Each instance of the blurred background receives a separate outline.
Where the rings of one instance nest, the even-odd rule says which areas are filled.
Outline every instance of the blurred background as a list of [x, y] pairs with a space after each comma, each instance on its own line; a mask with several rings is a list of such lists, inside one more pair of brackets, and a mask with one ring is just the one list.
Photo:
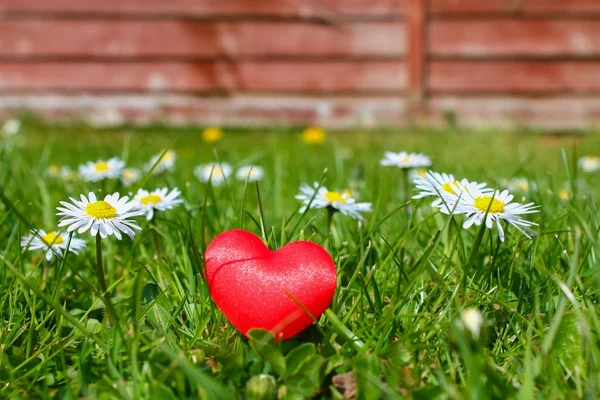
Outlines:
[[328, 126], [372, 126], [417, 123], [486, 126], [536, 126], [555, 129], [590, 127], [600, 121], [600, 1], [596, 0], [0, 0], [0, 120], [27, 112], [56, 120], [81, 119], [100, 125], [161, 122], [230, 125], [261, 124], [306, 124]]

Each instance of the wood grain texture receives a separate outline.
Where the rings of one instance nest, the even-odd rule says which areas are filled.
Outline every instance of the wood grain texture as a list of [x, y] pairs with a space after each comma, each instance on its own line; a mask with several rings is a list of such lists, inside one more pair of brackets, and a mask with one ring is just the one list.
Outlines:
[[476, 92], [495, 93], [550, 93], [567, 92], [600, 93], [600, 61], [581, 62], [577, 61], [433, 61], [428, 66], [429, 90], [434, 92], [457, 93], [471, 93]]
[[590, 57], [597, 57], [600, 53], [600, 20], [538, 19], [518, 19], [450, 20], [433, 20], [429, 26], [429, 54], [433, 56], [450, 57], [525, 57], [529, 58], [540, 57], [567, 57], [571, 56]]
[[600, 15], [600, 3], [596, 0], [429, 0], [430, 12], [437, 15], [476, 14], [524, 14], [537, 15], [560, 14], [575, 14]]
[[340, 16], [363, 17], [375, 16], [392, 17], [402, 15], [406, 0], [291, 0], [287, 1], [277, 0], [101, 0], [0, 0], [0, 12], [10, 15], [19, 14], [39, 14], [48, 13], [72, 15], [93, 14], [98, 15], [105, 14], [126, 16], [131, 15], [141, 16], [146, 15], [180, 16], [185, 17], [243, 16], [243, 15], [308, 18], [318, 16]]
[[165, 21], [147, 20], [112, 20], [108, 19], [80, 20], [0, 20], [0, 57], [79, 57], [117, 57], [126, 58], [149, 57], [168, 57], [203, 58], [220, 57], [236, 59], [242, 57], [330, 57], [401, 57], [405, 52], [404, 27], [402, 22], [388, 22], [356, 23], [331, 26], [315, 23], [254, 21], [232, 22], [202, 22], [169, 20]]
[[292, 92], [343, 92], [366, 91], [399, 92], [406, 88], [405, 64], [401, 61], [382, 62], [370, 61], [342, 62], [85, 62], [0, 62], [0, 92], [9, 92], [29, 90], [56, 91], [95, 91], [203, 92], [257, 91]]
[[425, 68], [426, 62], [425, 58], [426, 52], [426, 39], [425, 35], [426, 25], [426, 0], [409, 0], [407, 11], [408, 61], [409, 91], [410, 101], [415, 109], [420, 108], [423, 104], [425, 93], [424, 83], [425, 79]]

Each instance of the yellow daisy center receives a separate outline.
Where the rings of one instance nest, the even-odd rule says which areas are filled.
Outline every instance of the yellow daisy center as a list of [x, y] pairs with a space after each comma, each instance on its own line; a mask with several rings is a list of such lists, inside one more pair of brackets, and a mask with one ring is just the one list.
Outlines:
[[326, 134], [324, 130], [320, 128], [316, 127], [309, 127], [303, 131], [302, 136], [302, 141], [307, 144], [320, 144], [324, 143], [326, 138]]
[[245, 167], [242, 171], [242, 174], [247, 177], [253, 178], [257, 176], [258, 173], [257, 173], [256, 169], [246, 168]]
[[558, 195], [560, 199], [564, 200], [568, 200], [570, 197], [570, 193], [567, 189], [563, 189], [559, 191]]
[[324, 197], [330, 202], [337, 202], [344, 203], [348, 200], [342, 195], [344, 194], [337, 192], [333, 191], [329, 191], [325, 193]]
[[55, 232], [50, 232], [42, 236], [42, 241], [48, 245], [58, 245], [63, 243], [64, 241], [63, 237]]
[[104, 201], [100, 200], [93, 203], [90, 203], [87, 205], [85, 210], [88, 216], [98, 219], [110, 219], [116, 217], [117, 211], [115, 207]]
[[458, 181], [454, 180], [456, 181], [445, 183], [442, 187], [443, 190], [454, 195], [456, 195], [457, 194], [455, 190], [453, 189], [452, 185], [457, 185], [459, 184]]
[[173, 159], [173, 155], [172, 152], [168, 151], [162, 156], [160, 161], [163, 162], [168, 162], [172, 160]]
[[202, 137], [204, 141], [209, 143], [216, 142], [222, 139], [223, 135], [223, 133], [221, 129], [217, 127], [207, 127], [209, 128], [205, 128], [202, 134]]
[[154, 205], [159, 203], [160, 201], [161, 203], [161, 197], [158, 195], [154, 194], [150, 194], [140, 199], [140, 203], [147, 205], [151, 204]]
[[94, 168], [96, 172], [105, 172], [109, 170], [109, 167], [107, 162], [101, 161], [95, 164]]
[[487, 212], [489, 208], [489, 213], [494, 214], [500, 213], [504, 212], [505, 203], [497, 199], [493, 198], [489, 196], [479, 197], [475, 198], [474, 203], [475, 208], [481, 211]]
[[223, 176], [223, 171], [221, 167], [219, 166], [216, 166], [212, 167], [212, 176], [218, 178]]
[[427, 170], [425, 169], [419, 169], [416, 174], [418, 175], [416, 176], [422, 177], [420, 178], [425, 177], [425, 176], [427, 172]]
[[123, 178], [126, 179], [133, 179], [135, 176], [135, 172], [131, 170], [127, 169], [123, 171]]
[[47, 171], [50, 174], [58, 174], [60, 169], [58, 165], [54, 164], [52, 164], [48, 166]]

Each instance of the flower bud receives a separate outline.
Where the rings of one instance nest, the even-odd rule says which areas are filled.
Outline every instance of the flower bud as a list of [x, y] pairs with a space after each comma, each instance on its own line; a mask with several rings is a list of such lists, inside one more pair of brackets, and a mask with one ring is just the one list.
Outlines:
[[462, 312], [461, 316], [461, 320], [465, 328], [470, 331], [474, 339], [478, 339], [480, 335], [481, 330], [484, 320], [482, 313], [478, 309], [472, 308], [467, 308]]
[[246, 386], [246, 390], [247, 396], [249, 400], [275, 400], [275, 392], [277, 385], [275, 380], [273, 376], [266, 374], [259, 374], [261, 375], [256, 375], [249, 379]]

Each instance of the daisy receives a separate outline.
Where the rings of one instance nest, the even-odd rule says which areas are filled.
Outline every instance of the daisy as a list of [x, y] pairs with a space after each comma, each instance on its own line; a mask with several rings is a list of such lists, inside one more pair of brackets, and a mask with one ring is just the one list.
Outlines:
[[4, 122], [2, 126], [2, 131], [5, 137], [6, 136], [13, 136], [17, 134], [20, 130], [21, 128], [21, 121], [16, 119], [9, 119]]
[[421, 169], [412, 169], [409, 174], [409, 179], [414, 183], [415, 183], [421, 178], [425, 177], [425, 176], [428, 171], [428, 170], [424, 168], [419, 168]]
[[389, 152], [385, 152], [384, 157], [380, 162], [382, 166], [395, 166], [402, 169], [416, 168], [420, 168], [427, 167], [431, 166], [431, 161], [429, 157], [421, 153], [411, 153], [403, 152], [397, 153]]
[[589, 173], [598, 171], [600, 168], [600, 158], [592, 155], [588, 155], [579, 159], [578, 162], [579, 167], [585, 172]]
[[80, 234], [90, 229], [92, 237], [99, 234], [103, 239], [112, 234], [120, 241], [122, 237], [121, 232], [126, 234], [133, 240], [136, 232], [142, 229], [129, 218], [144, 214], [143, 210], [138, 209], [136, 201], [130, 201], [128, 196], [120, 197], [119, 193], [115, 193], [111, 195], [106, 195], [103, 200], [97, 200], [96, 195], [91, 191], [87, 197], [83, 195], [80, 196], [80, 201], [70, 197], [71, 203], [63, 201], [59, 203], [64, 207], [57, 207], [58, 213], [62, 218], [58, 225], [60, 227], [68, 226], [67, 232], [71, 232], [76, 230]]
[[223, 132], [221, 128], [217, 127], [207, 127], [203, 130], [202, 134], [202, 138], [204, 142], [211, 143], [215, 143], [219, 141], [223, 138]]
[[324, 143], [326, 139], [326, 135], [325, 131], [321, 128], [317, 127], [308, 127], [302, 132], [301, 137], [302, 141], [306, 144], [320, 144]]
[[50, 164], [46, 169], [46, 175], [53, 178], [58, 177], [60, 173], [60, 166], [56, 164]]
[[567, 189], [564, 189], [564, 188], [558, 191], [558, 197], [562, 200], [566, 201], [570, 200], [571, 196], [571, 192]]
[[360, 213], [372, 211], [372, 203], [357, 203], [355, 198], [353, 198], [351, 193], [347, 190], [341, 192], [331, 191], [315, 182], [312, 187], [307, 184], [300, 185], [300, 193], [294, 197], [304, 203], [299, 213], [304, 213], [308, 207], [313, 208], [329, 208], [335, 211], [340, 211], [342, 214], [351, 216], [363, 222], [364, 218]]
[[121, 173], [120, 179], [121, 181], [124, 185], [128, 186], [138, 181], [141, 177], [141, 172], [139, 169], [135, 168], [125, 168]]
[[254, 165], [250, 165], [246, 166], [243, 166], [239, 168], [236, 174], [236, 178], [241, 181], [255, 182], [261, 180], [264, 175], [264, 171], [262, 167]]
[[531, 185], [528, 179], [523, 177], [514, 177], [516, 178], [511, 178], [506, 184], [507, 189], [512, 192], [524, 192], [531, 191], [529, 190], [534, 187]]
[[102, 160], [95, 162], [88, 162], [85, 164], [79, 166], [79, 173], [83, 179], [90, 182], [94, 182], [109, 178], [119, 178], [124, 167], [125, 163], [117, 157], [113, 157], [106, 161]]
[[211, 163], [204, 165], [199, 165], [195, 168], [194, 173], [199, 180], [203, 182], [207, 182], [211, 181], [212, 184], [217, 186], [221, 184], [230, 176], [232, 172], [232, 168], [229, 164], [225, 163]]
[[157, 189], [151, 192], [143, 189], [139, 189], [133, 200], [138, 203], [138, 208], [142, 210], [146, 213], [146, 219], [150, 220], [153, 218], [155, 210], [159, 211], [163, 211], [171, 209], [180, 204], [184, 201], [180, 198], [181, 192], [176, 188], [168, 192], [168, 188], [164, 188], [160, 189]]
[[161, 156], [162, 153], [154, 156], [149, 161], [146, 166], [146, 170], [149, 171], [156, 163], [156, 166], [153, 171], [153, 173], [160, 173], [166, 171], [171, 171], [175, 168], [176, 154], [173, 150], [169, 150]]
[[[461, 191], [470, 183], [465, 179], [461, 180], [460, 182], [456, 180], [452, 174], [440, 173], [429, 171], [422, 177], [415, 179], [416, 188], [421, 192], [414, 196], [413, 199], [418, 199], [431, 196], [437, 197], [431, 204], [434, 207], [438, 207], [443, 208], [445, 213], [449, 208], [445, 207], [439, 207], [457, 202]], [[483, 192], [490, 193], [492, 189], [487, 188], [485, 183], [472, 182]]]
[[75, 173], [70, 167], [66, 166], [62, 166], [59, 171], [59, 175], [62, 179], [66, 181], [70, 181], [74, 180], [76, 175]]
[[[55, 253], [59, 258], [63, 257], [67, 249], [67, 245], [69, 242], [69, 235], [66, 233], [61, 233], [53, 231], [48, 233], [41, 229], [36, 232], [32, 230], [30, 234], [21, 238], [20, 246], [27, 249], [30, 251], [40, 250], [41, 249], [46, 251], [45, 257], [47, 261], [51, 260]], [[76, 254], [85, 247], [85, 241], [81, 239], [75, 238], [73, 235], [69, 246], [68, 251]]]
[[[536, 232], [529, 227], [536, 225], [536, 223], [523, 219], [521, 215], [539, 212], [538, 206], [533, 203], [523, 204], [512, 202], [514, 196], [510, 194], [507, 190], [500, 192], [495, 190], [493, 193], [482, 191], [474, 181], [466, 185], [456, 205], [455, 214], [465, 214], [467, 218], [463, 225], [463, 229], [467, 229], [474, 224], [481, 225], [484, 221], [487, 228], [492, 229], [495, 221], [497, 226], [500, 240], [504, 242], [504, 231], [500, 222], [503, 220], [512, 225], [527, 237], [537, 236]], [[453, 209], [455, 204], [450, 204], [448, 208]]]

